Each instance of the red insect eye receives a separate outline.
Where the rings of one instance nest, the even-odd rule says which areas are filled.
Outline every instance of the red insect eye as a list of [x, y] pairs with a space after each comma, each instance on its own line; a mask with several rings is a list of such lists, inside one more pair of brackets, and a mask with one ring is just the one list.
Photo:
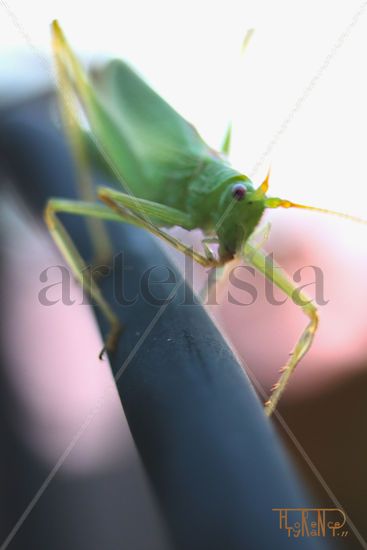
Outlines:
[[231, 191], [232, 193], [233, 198], [239, 201], [243, 199], [245, 197], [247, 190], [245, 186], [241, 183], [237, 183], [235, 184], [234, 184]]

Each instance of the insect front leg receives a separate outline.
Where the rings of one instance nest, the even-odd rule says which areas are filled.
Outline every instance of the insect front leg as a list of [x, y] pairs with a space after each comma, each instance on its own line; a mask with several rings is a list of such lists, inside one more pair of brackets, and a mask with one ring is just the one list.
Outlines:
[[281, 396], [284, 391], [289, 379], [294, 371], [297, 365], [311, 347], [318, 325], [318, 315], [316, 307], [308, 297], [303, 293], [297, 295], [297, 302], [294, 299], [296, 287], [287, 275], [279, 267], [275, 271], [269, 268], [267, 262], [267, 258], [263, 251], [258, 250], [246, 242], [244, 249], [244, 257], [250, 263], [279, 288], [299, 306], [309, 319], [309, 322], [296, 344], [294, 349], [286, 365], [280, 369], [281, 376], [272, 388], [272, 392], [269, 399], [265, 404], [265, 412], [269, 416], [273, 413]]
[[[230, 271], [233, 267], [233, 262], [239, 261], [235, 259], [220, 263], [221, 265], [212, 267], [208, 274], [208, 280], [201, 290], [199, 295], [203, 303], [210, 299], [213, 290], [216, 296], [219, 290], [219, 294], [222, 288], [225, 288], [228, 281], [228, 278]], [[208, 259], [214, 258], [214, 254], [207, 245], [212, 243], [219, 244], [219, 240], [218, 237], [209, 237], [204, 239], [201, 241]]]
[[[250, 238], [251, 245], [256, 249], [254, 250], [261, 250], [269, 238], [270, 233], [271, 229], [271, 224], [269, 221], [266, 225], [253, 233]], [[258, 242], [256, 242], [256, 241], [258, 237], [260, 238]]]

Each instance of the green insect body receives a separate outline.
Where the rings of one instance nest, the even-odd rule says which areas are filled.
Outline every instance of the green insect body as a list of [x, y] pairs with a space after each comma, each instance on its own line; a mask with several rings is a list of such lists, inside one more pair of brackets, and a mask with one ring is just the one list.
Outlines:
[[[108, 175], [114, 174], [114, 184], [97, 189], [98, 201], [94, 201], [92, 188], [84, 182], [83, 195], [87, 201], [51, 199], [46, 208], [46, 222], [57, 245], [72, 268], [77, 279], [82, 282], [83, 261], [57, 216], [62, 212], [99, 220], [130, 223], [148, 230], [204, 266], [217, 268], [235, 257], [244, 258], [290, 297], [295, 289], [293, 283], [282, 270], [277, 269], [269, 275], [265, 253], [252, 243], [252, 237], [266, 208], [295, 207], [328, 212], [321, 209], [296, 204], [289, 201], [267, 196], [268, 177], [256, 190], [249, 178], [231, 167], [225, 155], [214, 150], [205, 143], [196, 130], [148, 86], [134, 71], [121, 61], [112, 61], [93, 78], [86, 75], [67, 42], [57, 22], [52, 27], [54, 52], [58, 71], [61, 105], [70, 139], [80, 166], [85, 168], [80, 173], [84, 177], [89, 163], [85, 156], [86, 145], [90, 144], [95, 156]], [[279, 380], [273, 387], [271, 396], [265, 407], [267, 414], [272, 414], [293, 370], [311, 346], [318, 324], [316, 308], [306, 295], [301, 294], [300, 304], [309, 321], [281, 373]], [[217, 259], [203, 241], [204, 253], [196, 252], [161, 228], [180, 226], [188, 230], [199, 228], [213, 241], [219, 245]], [[110, 322], [112, 328], [105, 347], [111, 351], [116, 344], [120, 327], [116, 316], [96, 285], [89, 285], [87, 289]], [[76, 102], [81, 104], [90, 126], [92, 140], [84, 139], [76, 111]], [[229, 148], [230, 138], [228, 133], [225, 143], [224, 151]], [[116, 181], [121, 183], [121, 187], [116, 187]]]
[[[98, 78], [102, 85], [89, 90], [91, 101], [86, 103], [88, 116], [97, 142], [108, 144], [109, 157], [131, 194], [142, 199], [179, 209], [188, 215], [191, 222], [187, 229], [200, 228], [206, 232], [213, 233], [218, 225], [219, 255], [223, 261], [233, 258], [258, 224], [265, 208], [263, 195], [257, 196], [249, 179], [232, 168], [223, 156], [209, 147], [202, 139], [196, 130], [160, 97], [129, 67], [121, 61], [112, 61]], [[243, 200], [233, 204], [232, 187], [237, 182], [243, 182], [247, 192]], [[151, 217], [152, 222], [165, 227], [176, 225]], [[224, 214], [232, 203], [230, 217]]]

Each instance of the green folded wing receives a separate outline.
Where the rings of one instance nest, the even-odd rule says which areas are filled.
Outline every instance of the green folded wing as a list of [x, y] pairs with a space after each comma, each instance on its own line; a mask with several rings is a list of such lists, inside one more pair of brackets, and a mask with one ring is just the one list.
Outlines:
[[[112, 61], [90, 81], [67, 42], [58, 24], [53, 22], [53, 40], [56, 57], [62, 78], [61, 84], [64, 89], [75, 90], [82, 105], [92, 130], [94, 140], [104, 159], [108, 163], [115, 175], [128, 190], [143, 198], [169, 203], [177, 203], [186, 191], [185, 183], [199, 171], [204, 162], [215, 154], [205, 143], [194, 128], [173, 109], [140, 78], [134, 71], [121, 61]], [[162, 201], [162, 197], [168, 195], [170, 200]]]
[[[95, 84], [100, 102], [113, 121], [121, 140], [119, 140], [122, 169], [128, 184], [142, 197], [148, 193], [151, 200], [156, 200], [162, 191], [167, 192], [166, 185], [188, 181], [200, 168], [204, 160], [213, 154], [194, 128], [173, 109], [140, 78], [129, 66], [120, 61], [113, 61], [103, 70]], [[142, 176], [140, 185], [137, 177], [138, 173]]]

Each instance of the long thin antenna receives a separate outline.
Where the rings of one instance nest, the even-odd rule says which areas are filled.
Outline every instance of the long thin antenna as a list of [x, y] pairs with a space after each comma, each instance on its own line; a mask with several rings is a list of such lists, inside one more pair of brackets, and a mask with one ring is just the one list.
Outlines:
[[292, 202], [291, 201], [278, 198], [269, 198], [265, 200], [265, 206], [269, 208], [276, 208], [280, 207], [285, 208], [297, 208], [304, 209], [336, 216], [352, 221], [363, 224], [367, 225], [367, 220], [351, 215], [327, 209], [304, 205]]

